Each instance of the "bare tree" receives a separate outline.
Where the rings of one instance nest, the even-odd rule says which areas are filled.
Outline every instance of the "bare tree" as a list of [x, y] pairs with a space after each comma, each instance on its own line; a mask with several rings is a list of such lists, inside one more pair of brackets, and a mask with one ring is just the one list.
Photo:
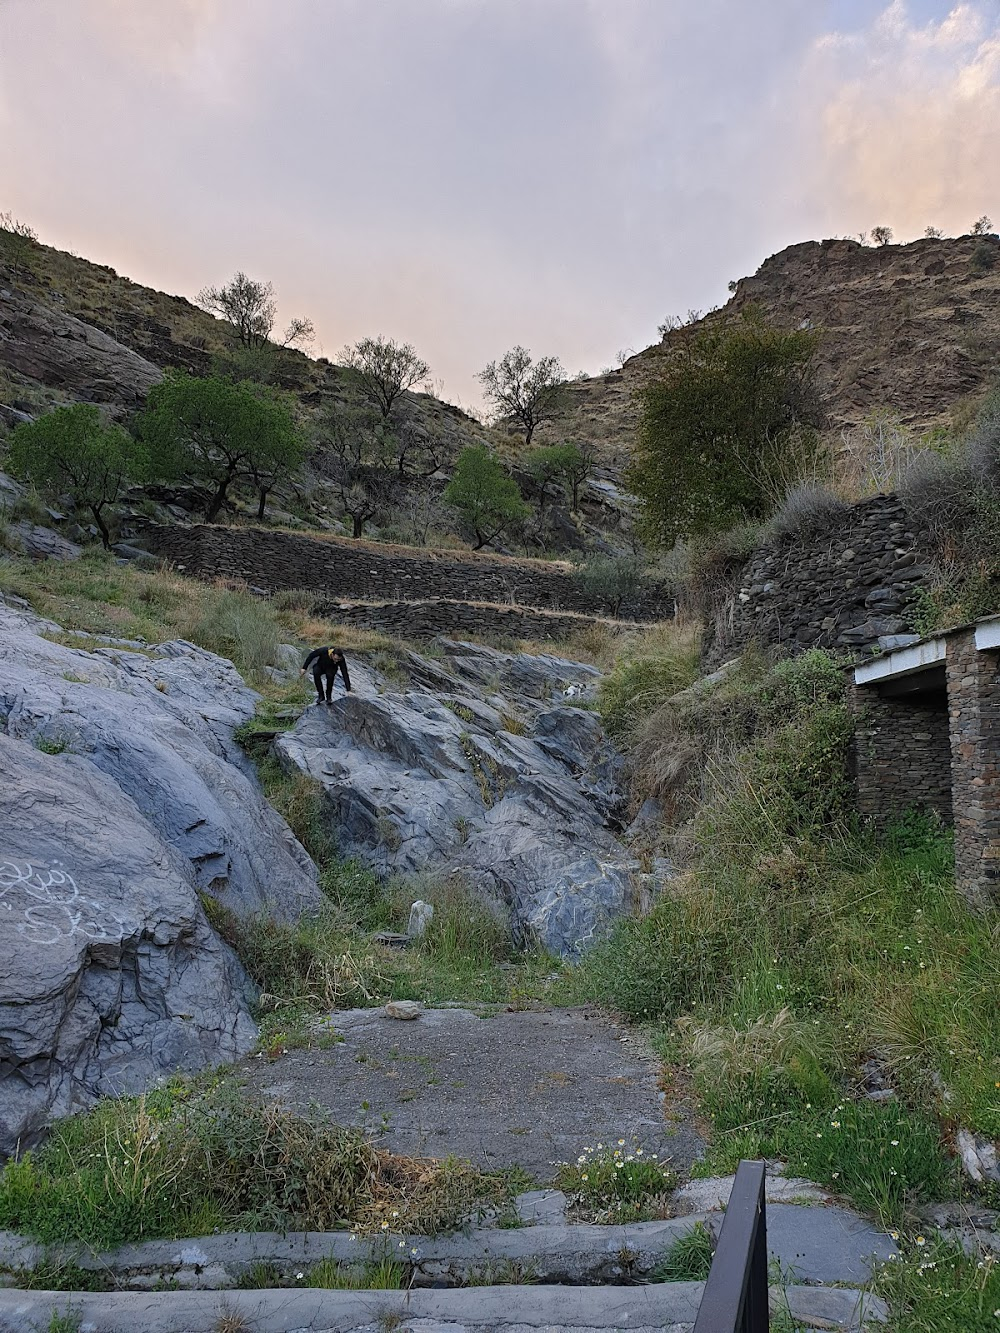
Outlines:
[[993, 232], [993, 224], [989, 216], [984, 214], [975, 221], [971, 228], [971, 234], [975, 236], [980, 236], [987, 235]]
[[344, 364], [358, 372], [364, 395], [379, 411], [384, 421], [388, 419], [395, 403], [402, 393], [425, 379], [430, 374], [430, 368], [417, 354], [411, 344], [399, 344], [380, 335], [375, 338], [365, 338], [345, 348], [342, 354]]
[[523, 428], [525, 445], [530, 446], [534, 431], [539, 424], [555, 415], [560, 404], [561, 390], [566, 381], [566, 373], [557, 357], [552, 356], [542, 357], [535, 363], [527, 349], [516, 345], [498, 362], [491, 362], [477, 377], [483, 386], [484, 395], [491, 407], [496, 421], [512, 418]]
[[38, 241], [37, 233], [27, 224], [14, 217], [10, 211], [0, 212], [0, 254], [7, 259], [15, 276], [29, 267], [29, 261], [34, 246]]
[[385, 508], [389, 496], [390, 478], [386, 465], [391, 449], [383, 421], [374, 418], [370, 411], [338, 407], [327, 414], [322, 425], [322, 437], [329, 446], [333, 457], [333, 479], [344, 515], [352, 520], [352, 536], [359, 538], [363, 536], [365, 524]]
[[892, 239], [893, 233], [892, 229], [887, 226], [874, 226], [871, 231], [872, 240], [879, 246], [884, 246], [889, 244]]
[[923, 234], [925, 238], [932, 239], [938, 239], [943, 237], [943, 230], [932, 225], [928, 225], [925, 229]]
[[[197, 295], [197, 304], [207, 311], [225, 320], [233, 327], [242, 346], [250, 349], [261, 348], [274, 341], [272, 337], [277, 309], [272, 282], [260, 283], [239, 270], [231, 281], [222, 287], [206, 287]], [[311, 319], [298, 317], [291, 320], [279, 346], [286, 347], [311, 343], [316, 336]]]

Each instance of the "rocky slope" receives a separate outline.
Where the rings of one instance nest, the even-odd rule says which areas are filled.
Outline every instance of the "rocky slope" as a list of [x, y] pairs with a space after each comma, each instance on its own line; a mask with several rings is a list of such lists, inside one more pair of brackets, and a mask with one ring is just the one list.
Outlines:
[[51, 1116], [72, 1112], [105, 1095], [140, 1090], [162, 1074], [231, 1060], [250, 1045], [256, 1032], [249, 1011], [250, 987], [242, 968], [208, 925], [198, 892], [212, 893], [238, 913], [264, 911], [281, 918], [294, 917], [320, 902], [315, 869], [285, 824], [264, 801], [231, 738], [233, 727], [253, 715], [255, 697], [229, 663], [182, 641], [151, 648], [112, 644], [89, 652], [51, 641], [60, 630], [19, 605], [0, 602], [0, 1099], [0, 1155], [31, 1139]]
[[337, 694], [331, 706], [312, 706], [276, 744], [282, 763], [321, 782], [334, 815], [342, 851], [363, 856], [384, 872], [460, 871], [509, 910], [516, 935], [537, 939], [556, 954], [576, 954], [601, 935], [650, 880], [617, 835], [627, 820], [620, 757], [604, 738], [597, 714], [587, 707], [598, 675], [595, 668], [553, 657], [503, 653], [477, 645], [438, 640], [439, 660], [408, 654], [394, 677], [352, 663], [353, 694]]
[[[739, 281], [730, 303], [705, 318], [714, 321], [755, 301], [780, 327], [815, 327], [825, 331], [818, 354], [818, 382], [833, 438], [877, 409], [888, 409], [920, 431], [947, 422], [962, 399], [979, 394], [994, 380], [1000, 351], [1000, 240], [968, 236], [954, 239], [921, 239], [905, 245], [870, 247], [848, 239], [795, 244], [767, 259], [753, 276]], [[669, 331], [660, 342], [631, 357], [619, 371], [567, 385], [565, 411], [540, 429], [539, 438], [549, 441], [573, 438], [590, 440], [599, 447], [607, 464], [623, 465], [639, 416], [638, 393], [670, 363], [684, 331]]]

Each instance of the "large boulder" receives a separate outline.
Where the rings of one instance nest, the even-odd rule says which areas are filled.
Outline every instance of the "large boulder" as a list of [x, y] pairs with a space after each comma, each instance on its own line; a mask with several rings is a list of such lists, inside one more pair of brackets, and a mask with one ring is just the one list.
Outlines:
[[50, 1118], [79, 1110], [98, 1098], [141, 1091], [161, 1075], [233, 1060], [248, 1049], [257, 1032], [249, 1013], [250, 988], [241, 966], [208, 925], [184, 858], [162, 841], [131, 799], [84, 758], [68, 754], [50, 755], [0, 734], [0, 826], [3, 830], [0, 872], [0, 1155], [30, 1144]]
[[606, 930], [631, 902], [640, 866], [616, 837], [625, 817], [620, 758], [604, 737], [597, 714], [580, 706], [600, 675], [594, 668], [555, 657], [503, 653], [477, 645], [439, 641], [437, 660], [410, 655], [402, 664], [407, 683], [352, 662], [353, 693], [336, 695], [332, 706], [311, 707], [293, 728], [274, 742], [284, 765], [314, 777], [325, 789], [343, 852], [361, 855], [382, 871], [461, 870], [509, 908], [515, 932], [563, 955], [577, 954]]
[[83, 1108], [102, 1095], [139, 1091], [170, 1070], [193, 1070], [238, 1057], [253, 1041], [252, 988], [239, 962], [210, 927], [198, 894], [212, 894], [238, 914], [263, 911], [290, 920], [320, 903], [315, 868], [282, 819], [267, 805], [232, 738], [232, 727], [252, 716], [255, 698], [230, 663], [181, 641], [142, 651], [113, 645], [86, 652], [42, 636], [60, 632], [22, 606], [0, 603], [0, 1074], [0, 1155], [34, 1140], [51, 1117]]

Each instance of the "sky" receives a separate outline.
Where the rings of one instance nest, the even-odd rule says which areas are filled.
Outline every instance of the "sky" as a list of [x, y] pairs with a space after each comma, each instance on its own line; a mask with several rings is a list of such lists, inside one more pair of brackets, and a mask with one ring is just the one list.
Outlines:
[[913, 239], [931, 224], [958, 235], [984, 212], [1000, 222], [1000, 0], [324, 0], [0, 0], [0, 206], [35, 228], [41, 240], [111, 266], [137, 281], [188, 297], [241, 271], [275, 284], [281, 317], [309, 316], [318, 330], [316, 352], [335, 358], [345, 344], [376, 333], [414, 344], [442, 396], [468, 407], [479, 403], [478, 371], [514, 344], [560, 358], [569, 373], [595, 372], [655, 341], [663, 319], [725, 302], [729, 280], [752, 273], [767, 256], [794, 242], [892, 227], [897, 240]]

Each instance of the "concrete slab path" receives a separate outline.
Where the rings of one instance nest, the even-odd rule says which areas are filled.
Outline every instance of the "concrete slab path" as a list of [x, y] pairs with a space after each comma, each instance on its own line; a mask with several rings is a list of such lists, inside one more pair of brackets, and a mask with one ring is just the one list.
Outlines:
[[592, 1008], [530, 1010], [481, 1016], [464, 1008], [426, 1009], [416, 1021], [404, 1022], [388, 1018], [381, 1009], [350, 1010], [333, 1015], [335, 1029], [345, 1039], [328, 1050], [294, 1050], [273, 1063], [250, 1059], [243, 1067], [251, 1087], [301, 1112], [320, 1105], [338, 1122], [363, 1126], [390, 1150], [415, 1156], [460, 1156], [487, 1170], [519, 1165], [540, 1183], [552, 1181], [558, 1161], [573, 1161], [585, 1147], [624, 1139], [669, 1159], [683, 1172], [702, 1151], [702, 1141], [681, 1108], [672, 1107], [669, 1120], [657, 1082], [661, 1066], [641, 1035]]

